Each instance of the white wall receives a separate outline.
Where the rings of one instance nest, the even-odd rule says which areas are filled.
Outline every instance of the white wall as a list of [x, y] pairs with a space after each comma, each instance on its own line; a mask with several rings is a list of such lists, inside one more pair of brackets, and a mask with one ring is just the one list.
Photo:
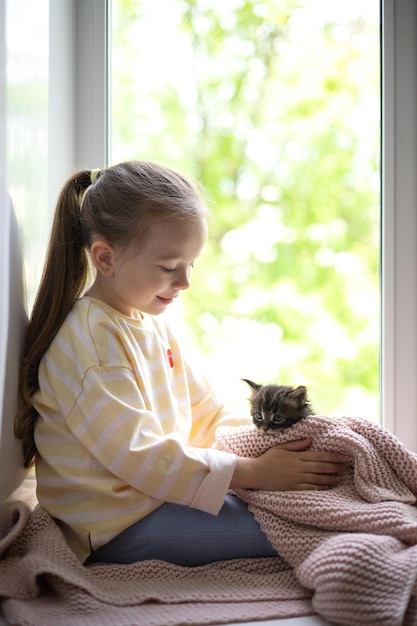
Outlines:
[[65, 180], [73, 171], [82, 167], [102, 167], [106, 165], [107, 137], [107, 111], [106, 36], [107, 0], [0, 0], [0, 330], [0, 503], [20, 484], [24, 476], [20, 443], [13, 437], [13, 421], [17, 406], [18, 368], [25, 321], [20, 244], [23, 248], [26, 309], [30, 311], [41, 273], [55, 202]]
[[13, 421], [17, 406], [18, 371], [25, 321], [21, 245], [25, 246], [26, 272], [29, 281], [34, 278], [38, 264], [39, 249], [46, 223], [45, 200], [47, 193], [48, 166], [47, 159], [47, 136], [48, 114], [47, 102], [48, 82], [48, 0], [37, 0], [36, 4], [29, 0], [0, 0], [0, 103], [0, 282], [2, 295], [0, 302], [0, 502], [23, 480], [24, 474], [20, 442], [15, 441], [13, 434]]

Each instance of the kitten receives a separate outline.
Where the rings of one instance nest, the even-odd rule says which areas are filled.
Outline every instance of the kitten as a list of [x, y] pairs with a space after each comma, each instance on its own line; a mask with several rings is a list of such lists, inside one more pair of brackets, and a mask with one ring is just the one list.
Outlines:
[[247, 379], [242, 379], [251, 387], [252, 391], [250, 402], [252, 419], [255, 426], [267, 433], [271, 433], [291, 426], [307, 416], [314, 413], [308, 401], [306, 387], [302, 386], [295, 387], [272, 384], [263, 386]]

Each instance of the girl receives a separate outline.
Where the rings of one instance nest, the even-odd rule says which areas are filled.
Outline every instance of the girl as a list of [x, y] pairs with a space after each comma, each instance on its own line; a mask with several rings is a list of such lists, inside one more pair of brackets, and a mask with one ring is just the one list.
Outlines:
[[[340, 455], [308, 451], [309, 439], [272, 447], [259, 458], [243, 458], [210, 448], [217, 425], [245, 423], [228, 414], [205, 380], [190, 367], [162, 314], [179, 294], [189, 287], [191, 269], [207, 238], [207, 210], [197, 190], [184, 177], [164, 167], [145, 162], [126, 162], [106, 169], [78, 172], [67, 181], [58, 201], [44, 271], [29, 325], [22, 375], [22, 408], [16, 420], [16, 433], [23, 441], [27, 467], [35, 456], [38, 502], [55, 518], [79, 559], [123, 563], [153, 558], [184, 565], [197, 565], [224, 559], [277, 555], [243, 502], [227, 493], [230, 488], [277, 490], [298, 489], [326, 489], [339, 483], [344, 470]], [[90, 265], [95, 275], [89, 282]]]

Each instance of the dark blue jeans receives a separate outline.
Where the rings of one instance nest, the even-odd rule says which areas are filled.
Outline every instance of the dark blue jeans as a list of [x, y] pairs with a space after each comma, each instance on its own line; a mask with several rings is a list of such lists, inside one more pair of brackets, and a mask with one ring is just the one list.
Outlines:
[[253, 515], [249, 512], [245, 503], [236, 497], [228, 495], [222, 508], [217, 516], [212, 515], [183, 505], [165, 503], [145, 518], [132, 525], [109, 542], [92, 553], [90, 560], [97, 562], [120, 563], [124, 564], [151, 559], [157, 559], [185, 566], [197, 566], [216, 561], [240, 558], [269, 557], [278, 555], [261, 530]]

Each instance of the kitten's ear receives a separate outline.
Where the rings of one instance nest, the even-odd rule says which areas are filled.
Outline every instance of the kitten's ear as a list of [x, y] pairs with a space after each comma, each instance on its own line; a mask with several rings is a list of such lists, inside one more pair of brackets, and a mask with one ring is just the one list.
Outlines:
[[289, 394], [289, 398], [290, 398], [296, 401], [297, 405], [297, 406], [302, 407], [306, 402], [307, 390], [305, 386], [299, 386]]
[[255, 391], [258, 391], [261, 387], [263, 385], [260, 385], [248, 379], [241, 379], [245, 382]]

